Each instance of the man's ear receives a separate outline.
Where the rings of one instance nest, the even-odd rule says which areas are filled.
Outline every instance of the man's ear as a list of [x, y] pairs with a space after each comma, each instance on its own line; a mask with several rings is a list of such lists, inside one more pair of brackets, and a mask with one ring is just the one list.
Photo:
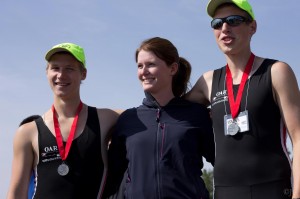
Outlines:
[[85, 80], [87, 76], [87, 70], [85, 70], [82, 72], [82, 76], [81, 80]]
[[257, 28], [257, 24], [256, 20], [253, 20], [250, 25], [251, 31], [251, 35], [254, 35], [256, 32]]

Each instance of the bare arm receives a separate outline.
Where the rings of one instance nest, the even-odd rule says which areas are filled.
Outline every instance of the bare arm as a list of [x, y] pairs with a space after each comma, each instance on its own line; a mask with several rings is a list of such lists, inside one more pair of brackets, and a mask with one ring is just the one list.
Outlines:
[[293, 163], [292, 167], [293, 173], [293, 198], [300, 198], [300, 94], [296, 78], [290, 66], [282, 62], [278, 62], [273, 65], [271, 72], [272, 76], [272, 82], [275, 96], [282, 115], [283, 119], [288, 130], [290, 135], [293, 147]]
[[28, 189], [31, 172], [34, 164], [34, 157], [33, 140], [37, 131], [36, 128], [35, 122], [30, 122], [30, 123], [22, 125], [16, 132], [14, 139], [13, 146], [13, 154], [12, 171], [10, 184], [7, 199], [27, 199]]
[[106, 147], [106, 149], [108, 148], [108, 144], [111, 138], [111, 131], [115, 124], [119, 116], [123, 111], [124, 110], [120, 110], [102, 109], [98, 109], [98, 116], [101, 129], [101, 139], [103, 143], [100, 144], [104, 144], [102, 145]]
[[118, 118], [122, 111], [120, 110], [115, 111], [108, 109], [98, 109], [97, 112], [98, 112], [98, 116], [101, 132], [101, 152], [102, 158], [104, 165], [103, 177], [101, 183], [100, 188], [101, 192], [98, 192], [101, 194], [104, 187], [104, 185], [106, 178], [108, 166], [108, 159], [107, 154], [108, 146], [111, 136], [111, 132]]
[[213, 71], [209, 71], [209, 72], [204, 73], [197, 81], [196, 83], [190, 91], [186, 94], [185, 98], [188, 100], [206, 105], [209, 105], [210, 103], [210, 97], [212, 85]]

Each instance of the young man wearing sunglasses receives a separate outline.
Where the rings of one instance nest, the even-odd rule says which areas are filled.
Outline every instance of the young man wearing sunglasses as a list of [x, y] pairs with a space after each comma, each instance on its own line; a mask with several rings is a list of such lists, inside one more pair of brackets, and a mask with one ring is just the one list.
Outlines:
[[[227, 64], [223, 67], [203, 74], [192, 89], [187, 95], [188, 99], [210, 105], [211, 109], [216, 146], [216, 157], [214, 171], [215, 199], [271, 199], [300, 198], [300, 95], [297, 81], [293, 71], [289, 65], [280, 61], [256, 56], [251, 52], [250, 42], [257, 29], [257, 25], [251, 6], [247, 0], [210, 0], [207, 7], [208, 14], [213, 18], [211, 24], [218, 46], [225, 56]], [[288, 132], [293, 144], [293, 162], [290, 161], [285, 143]]]

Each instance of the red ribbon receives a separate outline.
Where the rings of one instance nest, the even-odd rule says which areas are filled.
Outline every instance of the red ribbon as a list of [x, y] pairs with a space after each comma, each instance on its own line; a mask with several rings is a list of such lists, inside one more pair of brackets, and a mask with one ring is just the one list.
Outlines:
[[226, 82], [228, 93], [229, 102], [231, 114], [233, 119], [237, 117], [238, 115], [241, 101], [242, 95], [244, 88], [245, 84], [247, 80], [253, 64], [255, 56], [252, 52], [251, 54], [244, 71], [241, 82], [239, 86], [238, 91], [236, 98], [236, 100], [234, 100], [233, 88], [233, 84], [232, 77], [228, 64], [226, 66]]
[[56, 139], [60, 155], [62, 160], [65, 160], [67, 157], [70, 150], [71, 146], [75, 133], [77, 127], [78, 117], [83, 105], [83, 104], [80, 100], [80, 103], [77, 109], [77, 111], [71, 127], [70, 133], [67, 140], [66, 146], [64, 149], [63, 141], [60, 129], [58, 120], [56, 114], [55, 108], [54, 105], [52, 105], [53, 117]]

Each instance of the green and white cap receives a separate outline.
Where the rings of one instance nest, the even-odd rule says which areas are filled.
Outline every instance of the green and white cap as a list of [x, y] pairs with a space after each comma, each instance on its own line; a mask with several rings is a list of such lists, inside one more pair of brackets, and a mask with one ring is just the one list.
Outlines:
[[254, 21], [255, 17], [255, 16], [251, 6], [247, 0], [210, 0], [207, 6], [207, 12], [209, 16], [213, 17], [217, 8], [222, 4], [227, 3], [232, 3], [239, 7], [241, 9], [245, 11], [251, 16]]
[[59, 52], [68, 52], [74, 56], [78, 61], [82, 63], [85, 68], [86, 68], [84, 49], [78, 45], [71, 43], [62, 43], [54, 46], [49, 50], [45, 56], [45, 58], [48, 62], [49, 61], [52, 55]]

